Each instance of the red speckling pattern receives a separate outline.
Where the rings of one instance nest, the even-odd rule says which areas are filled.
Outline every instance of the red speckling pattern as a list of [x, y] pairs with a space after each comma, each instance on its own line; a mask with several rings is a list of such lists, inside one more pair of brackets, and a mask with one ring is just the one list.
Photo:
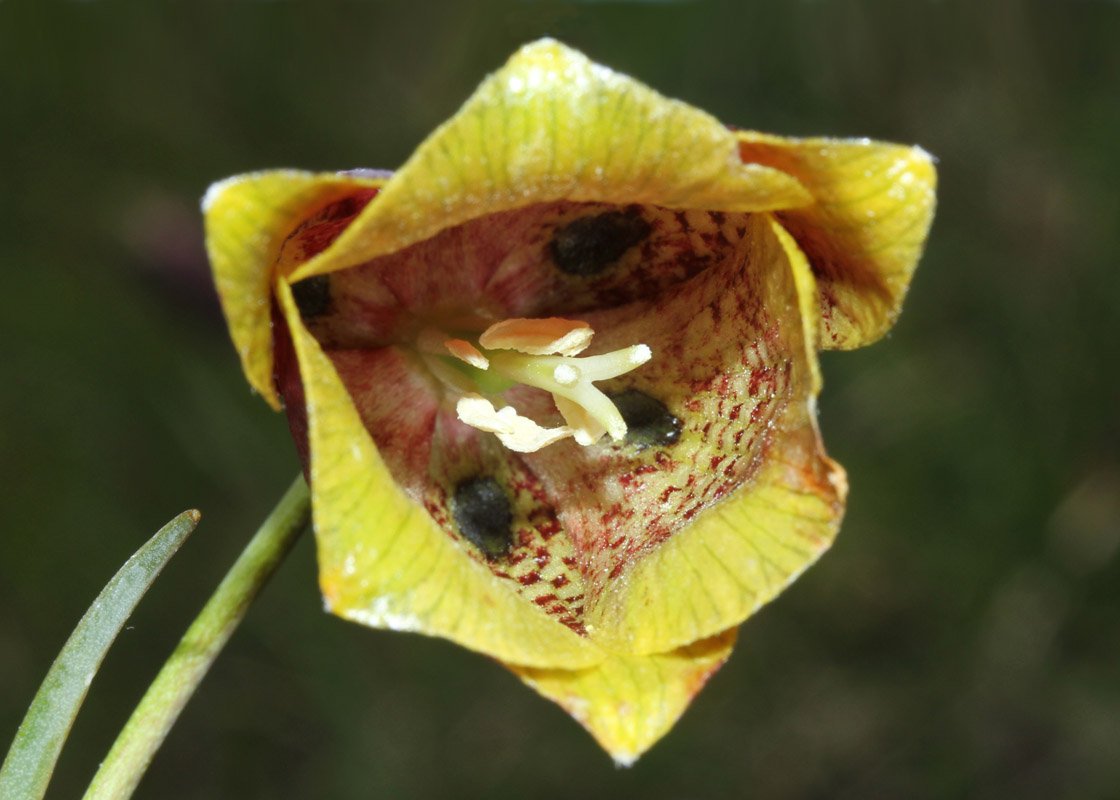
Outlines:
[[[630, 563], [711, 506], [749, 482], [794, 391], [801, 323], [786, 278], [776, 279], [774, 263], [758, 263], [758, 233], [767, 227], [747, 215], [632, 207], [651, 225], [651, 234], [601, 274], [590, 278], [568, 275], [553, 265], [548, 247], [555, 229], [577, 218], [615, 208], [596, 204], [554, 203], [497, 214], [454, 227], [402, 251], [330, 276], [331, 310], [305, 322], [331, 358], [367, 428], [398, 482], [464, 550], [558, 621], [583, 634], [583, 612]], [[457, 398], [430, 375], [409, 347], [418, 329], [429, 323], [448, 329], [459, 319], [552, 316], [586, 319], [597, 331], [588, 355], [642, 342], [652, 347], [654, 359], [634, 372], [599, 385], [608, 393], [634, 388], [658, 399], [683, 422], [676, 444], [642, 450], [607, 440], [585, 449], [567, 440], [530, 455], [508, 452], [494, 437], [459, 423], [453, 407]], [[457, 532], [448, 501], [459, 481], [480, 475], [492, 476], [508, 491], [514, 514], [512, 545], [506, 556], [488, 561]], [[326, 209], [302, 225], [287, 241], [285, 258], [311, 257], [332, 241], [372, 195], [363, 193]], [[505, 401], [547, 426], [562, 422], [546, 392], [519, 386], [506, 393]], [[291, 407], [290, 376], [277, 381]]]

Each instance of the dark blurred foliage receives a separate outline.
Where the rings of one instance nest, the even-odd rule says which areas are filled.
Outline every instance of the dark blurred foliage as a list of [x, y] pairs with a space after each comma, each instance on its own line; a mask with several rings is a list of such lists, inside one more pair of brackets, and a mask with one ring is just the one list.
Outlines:
[[668, 738], [629, 771], [618, 771], [575, 724], [492, 662], [440, 641], [364, 630], [321, 613], [310, 539], [302, 542], [192, 702], [138, 793], [149, 798], [712, 797], [1116, 797], [1120, 791], [1120, 378], [1120, 241], [1120, 4], [1100, 2], [1004, 2], [440, 4], [0, 4], [0, 364], [0, 735], [6, 741], [73, 623], [119, 564], [164, 521], [187, 506], [204, 510], [202, 526], [151, 592], [94, 684], [51, 797], [76, 797], [159, 664], [298, 466], [282, 420], [248, 392], [224, 333], [202, 251], [197, 200], [211, 180], [260, 167], [393, 167], [519, 44], [547, 33], [732, 123], [790, 134], [864, 135], [921, 144], [940, 158], [941, 204], [927, 254], [898, 327], [888, 340], [857, 354], [825, 354], [821, 421], [830, 450], [851, 472], [851, 507], [838, 545], [784, 596], [746, 625], [737, 653]]

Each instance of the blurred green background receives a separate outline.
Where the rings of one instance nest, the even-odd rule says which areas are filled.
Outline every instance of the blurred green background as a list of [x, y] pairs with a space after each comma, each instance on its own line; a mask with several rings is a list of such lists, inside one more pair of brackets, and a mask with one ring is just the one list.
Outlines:
[[519, 44], [547, 33], [733, 124], [788, 134], [862, 135], [921, 144], [940, 158], [941, 207], [900, 325], [886, 341], [854, 354], [825, 354], [821, 421], [830, 452], [850, 470], [851, 509], [836, 547], [785, 595], [746, 624], [737, 652], [668, 737], [631, 770], [616, 770], [579, 727], [492, 662], [437, 640], [364, 630], [321, 613], [311, 540], [301, 542], [184, 714], [141, 788], [143, 798], [303, 798], [1114, 797], [1120, 795], [1120, 346], [1120, 241], [1120, 4], [1112, 2], [818, 3], [370, 4], [0, 4], [0, 353], [0, 738], [6, 743], [65, 636], [108, 577], [161, 523], [188, 506], [203, 509], [204, 522], [144, 602], [93, 686], [50, 797], [77, 797], [140, 694], [216, 582], [298, 468], [284, 421], [248, 392], [219, 316], [202, 249], [197, 201], [210, 181], [260, 167], [393, 167]]

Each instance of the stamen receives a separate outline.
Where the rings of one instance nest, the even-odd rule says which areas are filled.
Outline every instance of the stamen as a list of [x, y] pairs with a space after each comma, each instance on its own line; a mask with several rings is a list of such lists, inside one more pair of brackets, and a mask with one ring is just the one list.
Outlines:
[[[459, 420], [480, 430], [494, 433], [506, 447], [519, 452], [533, 452], [570, 436], [583, 447], [596, 443], [605, 433], [618, 442], [627, 436], [627, 424], [615, 404], [593, 383], [621, 376], [650, 360], [652, 351], [642, 343], [593, 357], [573, 357], [587, 347], [594, 333], [586, 322], [553, 319], [509, 319], [491, 326], [479, 337], [479, 348], [468, 340], [438, 336], [442, 353], [448, 353], [470, 367], [459, 365], [460, 369], [473, 373], [469, 379], [460, 374], [453, 383], [444, 378], [445, 366], [436, 374], [464, 394], [456, 403]], [[499, 410], [478, 392], [496, 394], [513, 382], [549, 391], [567, 425], [549, 429], [519, 414], [509, 405]], [[429, 362], [439, 362], [434, 351], [438, 331], [422, 330], [418, 344]], [[457, 363], [443, 356], [448, 365]]]
[[559, 318], [540, 319], [508, 319], [490, 326], [479, 338], [480, 345], [487, 349], [510, 349], [532, 355], [546, 355], [555, 354], [574, 356], [583, 351], [590, 343], [594, 332], [586, 322], [567, 320]]
[[448, 339], [443, 343], [447, 350], [457, 358], [474, 367], [481, 370], [486, 370], [489, 366], [489, 361], [483, 354], [468, 341], [460, 339]]
[[563, 427], [549, 429], [539, 425], [532, 420], [521, 416], [510, 405], [498, 410], [486, 399], [478, 395], [469, 395], [459, 399], [456, 406], [457, 415], [462, 422], [483, 431], [495, 433], [501, 442], [508, 448], [517, 452], [534, 452], [574, 434], [571, 428]]
[[465, 394], [477, 391], [479, 387], [467, 374], [452, 366], [450, 360], [421, 353], [421, 358], [433, 375], [447, 386], [460, 393]]

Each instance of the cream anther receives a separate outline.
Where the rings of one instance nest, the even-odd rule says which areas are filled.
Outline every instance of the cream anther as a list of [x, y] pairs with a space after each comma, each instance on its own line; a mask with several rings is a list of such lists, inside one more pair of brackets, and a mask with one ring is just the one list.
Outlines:
[[459, 399], [456, 406], [457, 415], [462, 422], [480, 430], [494, 433], [506, 447], [517, 452], [534, 452], [574, 434], [569, 427], [545, 428], [528, 418], [521, 416], [510, 405], [498, 410], [486, 399], [478, 395], [468, 395]]
[[573, 356], [583, 351], [590, 343], [594, 332], [586, 322], [554, 318], [540, 319], [508, 319], [490, 326], [479, 338], [480, 345], [486, 349], [507, 349], [531, 355], [557, 355]]
[[[443, 351], [479, 370], [473, 377], [454, 368], [449, 360], [427, 357], [435, 374], [451, 387], [463, 393], [456, 406], [459, 419], [467, 425], [495, 434], [506, 447], [519, 452], [533, 452], [567, 437], [574, 437], [579, 445], [590, 446], [607, 434], [615, 441], [623, 440], [628, 430], [624, 419], [609, 397], [593, 383], [621, 376], [650, 360], [652, 353], [648, 346], [639, 344], [594, 356], [574, 357], [588, 346], [594, 333], [587, 323], [556, 318], [542, 319], [511, 319], [491, 325], [478, 339], [478, 346], [464, 339], [440, 337], [439, 344]], [[478, 392], [498, 394], [512, 383], [534, 387], [549, 392], [567, 425], [549, 429], [519, 414], [510, 405], [498, 409]], [[423, 352], [431, 354], [437, 337], [425, 329], [418, 344]]]
[[486, 370], [489, 366], [489, 361], [476, 347], [466, 340], [458, 339], [448, 339], [442, 343], [452, 355], [468, 364], [481, 370]]

